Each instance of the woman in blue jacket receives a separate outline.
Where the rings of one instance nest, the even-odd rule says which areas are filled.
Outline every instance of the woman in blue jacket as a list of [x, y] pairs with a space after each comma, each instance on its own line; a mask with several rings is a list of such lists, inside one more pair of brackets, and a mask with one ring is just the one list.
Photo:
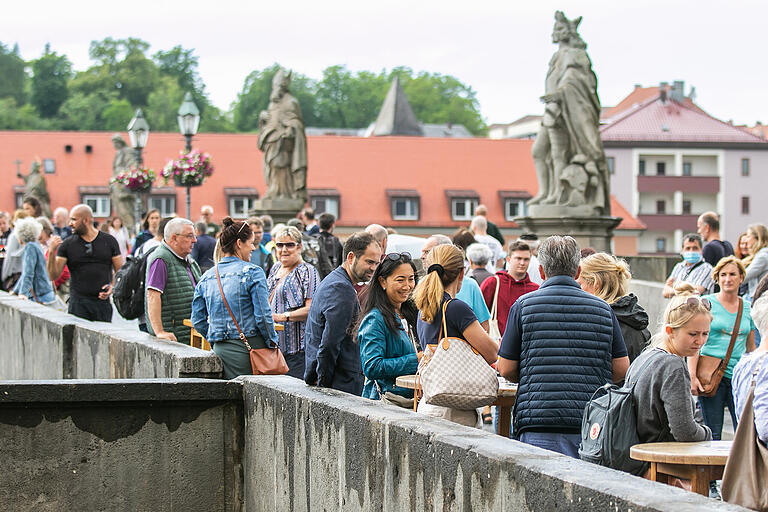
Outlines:
[[254, 236], [246, 222], [235, 222], [227, 216], [223, 221], [223, 226], [219, 239], [223, 257], [217, 265], [205, 272], [196, 287], [192, 304], [191, 320], [195, 328], [212, 346], [212, 350], [223, 362], [224, 378], [231, 379], [241, 375], [252, 374], [249, 352], [245, 344], [239, 337], [239, 333], [224, 303], [216, 274], [217, 268], [227, 302], [251, 348], [256, 349], [276, 346], [277, 339], [267, 293], [266, 278], [262, 268], [249, 262]]
[[12, 291], [16, 294], [46, 305], [52, 306], [55, 302], [55, 294], [46, 269], [46, 260], [38, 239], [42, 231], [42, 226], [35, 218], [27, 217], [17, 221], [15, 225], [15, 232], [23, 249], [21, 257], [22, 261], [22, 271], [20, 277]]
[[415, 334], [418, 311], [413, 302], [411, 294], [416, 284], [416, 269], [409, 254], [387, 254], [383, 262], [378, 266], [369, 284], [369, 289], [362, 312], [357, 336], [360, 349], [362, 367], [365, 379], [362, 396], [371, 399], [379, 399], [381, 394], [393, 393], [406, 398], [413, 398], [413, 391], [395, 386], [395, 380], [398, 376], [415, 374], [422, 354]]

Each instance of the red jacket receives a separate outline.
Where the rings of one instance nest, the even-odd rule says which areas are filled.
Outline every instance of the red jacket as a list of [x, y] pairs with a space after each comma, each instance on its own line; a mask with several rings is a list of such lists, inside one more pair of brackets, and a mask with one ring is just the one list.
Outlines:
[[495, 275], [484, 280], [481, 286], [481, 290], [488, 309], [492, 310], [493, 301], [496, 288], [496, 276], [499, 276], [500, 288], [498, 296], [497, 313], [499, 331], [503, 336], [506, 325], [510, 309], [514, 303], [520, 296], [538, 289], [539, 285], [531, 281], [527, 273], [523, 279], [519, 281], [515, 280], [508, 272], [500, 269]]

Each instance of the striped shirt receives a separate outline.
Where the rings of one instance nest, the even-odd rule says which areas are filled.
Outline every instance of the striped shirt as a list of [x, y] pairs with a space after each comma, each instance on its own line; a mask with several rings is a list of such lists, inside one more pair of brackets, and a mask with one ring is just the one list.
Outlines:
[[680, 281], [686, 282], [696, 286], [703, 286], [705, 289], [702, 295], [714, 293], [715, 282], [712, 279], [713, 267], [704, 260], [700, 260], [697, 264], [691, 265], [687, 265], [685, 261], [679, 262], [673, 269], [670, 276], [675, 282]]
[[[272, 312], [276, 314], [280, 314], [298, 309], [304, 306], [306, 301], [313, 299], [319, 280], [319, 276], [315, 267], [305, 262], [300, 263], [287, 275], [281, 279], [277, 279], [277, 274], [282, 265], [279, 261], [273, 265], [267, 280], [267, 284]], [[291, 355], [304, 350], [304, 341], [306, 322], [287, 321], [285, 325], [285, 331], [278, 331], [278, 346], [285, 355]]]

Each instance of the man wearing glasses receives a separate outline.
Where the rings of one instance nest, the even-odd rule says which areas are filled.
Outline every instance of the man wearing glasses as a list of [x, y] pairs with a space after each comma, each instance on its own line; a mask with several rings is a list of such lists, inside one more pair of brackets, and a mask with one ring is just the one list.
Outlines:
[[164, 240], [147, 258], [146, 292], [145, 303], [148, 332], [161, 339], [189, 344], [190, 338], [190, 328], [183, 325], [183, 320], [191, 317], [192, 302], [195, 287], [202, 275], [199, 265], [189, 256], [197, 239], [192, 222], [183, 218], [174, 218], [166, 224], [163, 234]]
[[109, 234], [96, 229], [93, 224], [93, 213], [90, 207], [81, 203], [71, 210], [69, 224], [74, 234], [63, 241], [57, 236], [51, 237], [49, 244], [49, 254], [56, 257], [48, 256], [47, 267], [49, 277], [54, 281], [59, 278], [66, 264], [71, 274], [71, 289], [68, 312], [76, 316], [93, 321], [111, 322], [113, 309], [109, 299], [112, 292], [113, 271], [117, 272], [124, 263], [117, 240]]

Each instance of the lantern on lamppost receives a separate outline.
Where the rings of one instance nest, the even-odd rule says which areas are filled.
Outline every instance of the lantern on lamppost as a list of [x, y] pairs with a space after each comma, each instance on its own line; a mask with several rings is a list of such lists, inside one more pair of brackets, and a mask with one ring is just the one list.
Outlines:
[[[200, 113], [198, 108], [194, 102], [191, 93], [187, 92], [185, 95], [184, 100], [179, 109], [177, 118], [180, 131], [186, 140], [186, 153], [190, 153], [192, 149], [191, 141], [193, 136], [197, 133], [200, 120]], [[186, 218], [191, 220], [191, 196], [190, 185], [186, 185]]]
[[[134, 116], [128, 124], [127, 129], [132, 147], [135, 151], [137, 164], [134, 174], [147, 173], [143, 165], [143, 150], [147, 143], [150, 129], [141, 109], [137, 109]], [[134, 190], [136, 194], [134, 217], [137, 226], [140, 222], [141, 213], [145, 198], [151, 189], [152, 184], [150, 180], [143, 187], [139, 187]], [[140, 227], [136, 227], [136, 233], [139, 232]]]

